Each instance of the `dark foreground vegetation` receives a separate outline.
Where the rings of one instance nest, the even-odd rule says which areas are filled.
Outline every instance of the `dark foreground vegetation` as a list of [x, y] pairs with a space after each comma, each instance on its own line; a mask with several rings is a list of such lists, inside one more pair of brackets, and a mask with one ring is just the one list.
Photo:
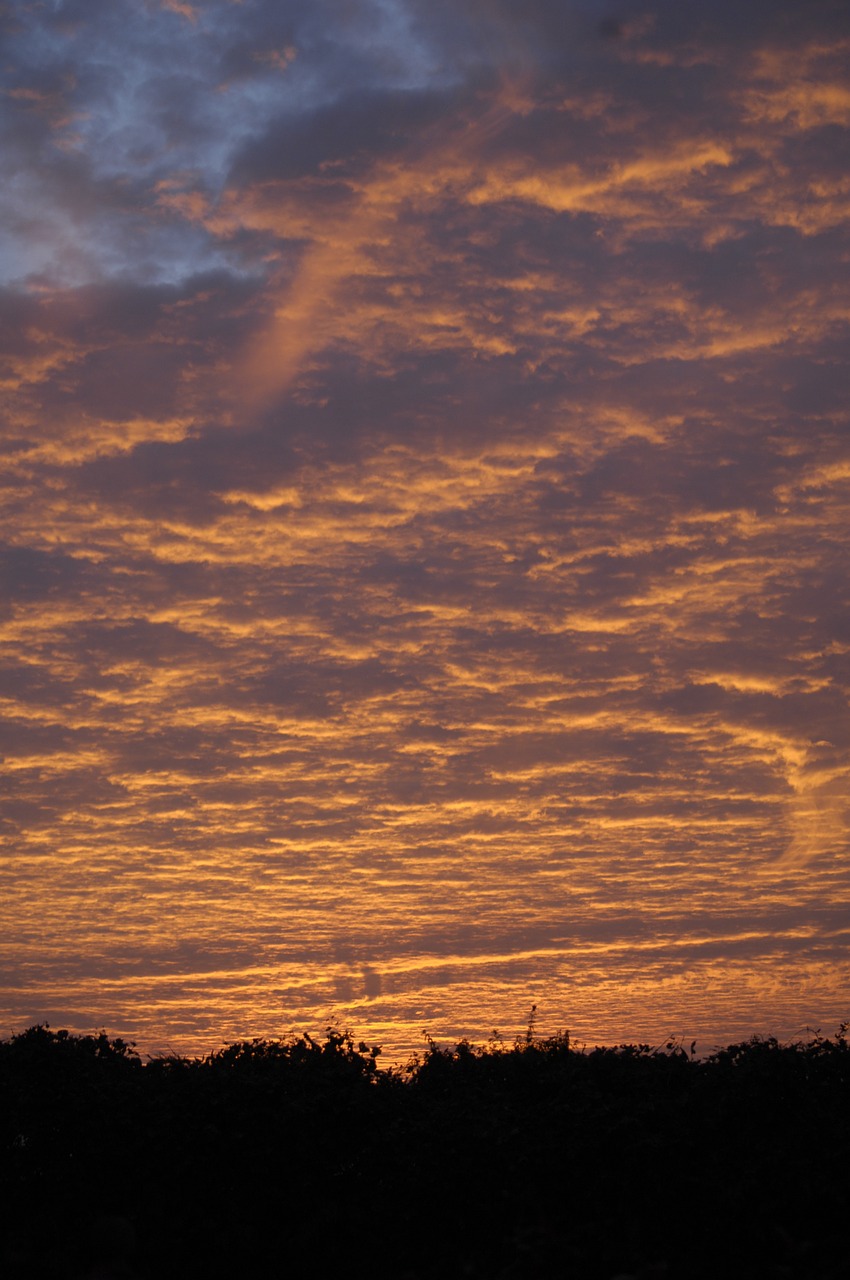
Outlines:
[[338, 1276], [539, 1278], [684, 1277], [850, 1277], [850, 1048], [845, 1032], [790, 1045], [757, 1038], [698, 1060], [676, 1043], [575, 1051], [565, 1036], [500, 1045], [430, 1048], [405, 1069], [379, 1070], [379, 1051], [331, 1029], [325, 1037], [239, 1043], [199, 1060], [174, 1056], [142, 1061], [130, 1045], [104, 1035], [80, 1037], [38, 1025], [0, 1044], [0, 1275], [7, 1277], [263, 1277]]

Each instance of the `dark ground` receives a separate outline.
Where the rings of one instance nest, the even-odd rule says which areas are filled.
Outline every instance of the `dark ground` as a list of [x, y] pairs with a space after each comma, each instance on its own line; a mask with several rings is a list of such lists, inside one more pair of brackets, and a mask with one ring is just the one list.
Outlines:
[[144, 1062], [122, 1041], [34, 1027], [0, 1044], [0, 1276], [49, 1278], [170, 1277], [385, 1275], [410, 1280], [438, 1275], [509, 1280], [609, 1280], [613, 1277], [785, 1277], [850, 1279], [850, 1045], [844, 1033], [789, 1046], [758, 1038], [697, 1061], [676, 1044], [574, 1051], [564, 1037], [477, 1049], [463, 1043], [448, 1051], [432, 1047], [406, 1070], [380, 1071], [377, 1052], [332, 1029], [321, 1043], [308, 1037], [237, 1044], [201, 1060], [168, 1057]]

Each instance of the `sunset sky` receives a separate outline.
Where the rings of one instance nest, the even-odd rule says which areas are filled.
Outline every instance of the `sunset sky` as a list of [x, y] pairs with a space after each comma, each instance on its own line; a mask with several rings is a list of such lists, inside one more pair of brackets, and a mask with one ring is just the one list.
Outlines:
[[584, 1043], [695, 1038], [704, 1050], [754, 1032], [790, 1036], [850, 1018], [850, 574], [850, 9], [844, 0], [418, 0], [12, 0], [2, 5], [1, 374], [2, 378], [0, 1036], [37, 1022], [129, 1036], [145, 1051], [203, 1052], [237, 1038], [321, 1029], [333, 1018], [400, 1057], [425, 1042], [521, 1031], [535, 1002], [541, 1034], [567, 1028]]

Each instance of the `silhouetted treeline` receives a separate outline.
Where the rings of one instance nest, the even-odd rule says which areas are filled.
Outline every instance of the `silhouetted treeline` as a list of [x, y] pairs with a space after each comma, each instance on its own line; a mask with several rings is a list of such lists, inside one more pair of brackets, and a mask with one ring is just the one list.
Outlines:
[[379, 1070], [379, 1051], [332, 1029], [321, 1042], [306, 1036], [235, 1044], [200, 1060], [174, 1056], [143, 1061], [130, 1045], [105, 1035], [80, 1037], [38, 1025], [0, 1044], [0, 1173], [3, 1217], [0, 1275], [14, 1277], [356, 1276], [529, 1278], [692, 1277], [850, 1277], [850, 1051], [845, 1031], [793, 1045], [757, 1038], [698, 1060], [676, 1043], [575, 1051], [565, 1036], [477, 1048], [464, 1042], [449, 1051], [433, 1045], [404, 1069]]

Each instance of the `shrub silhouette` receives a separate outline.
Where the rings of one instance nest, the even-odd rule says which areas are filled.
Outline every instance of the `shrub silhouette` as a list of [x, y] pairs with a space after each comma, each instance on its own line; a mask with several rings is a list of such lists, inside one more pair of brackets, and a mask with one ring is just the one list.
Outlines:
[[441, 1271], [451, 1276], [609, 1278], [616, 1275], [824, 1277], [848, 1276], [843, 1236], [850, 1193], [850, 1053], [845, 1032], [788, 1045], [760, 1037], [729, 1046], [700, 1061], [675, 1042], [576, 1051], [566, 1035], [535, 1039], [532, 1026], [515, 1044], [428, 1046], [404, 1068], [379, 1069], [379, 1051], [332, 1027], [325, 1036], [239, 1042], [198, 1060], [174, 1055], [142, 1061], [132, 1045], [106, 1036], [75, 1036], [40, 1025], [0, 1043], [0, 1176], [3, 1185], [1, 1274], [56, 1277], [187, 1275], [221, 1276], [261, 1269], [271, 1275], [332, 1271], [359, 1260], [413, 1280]]

